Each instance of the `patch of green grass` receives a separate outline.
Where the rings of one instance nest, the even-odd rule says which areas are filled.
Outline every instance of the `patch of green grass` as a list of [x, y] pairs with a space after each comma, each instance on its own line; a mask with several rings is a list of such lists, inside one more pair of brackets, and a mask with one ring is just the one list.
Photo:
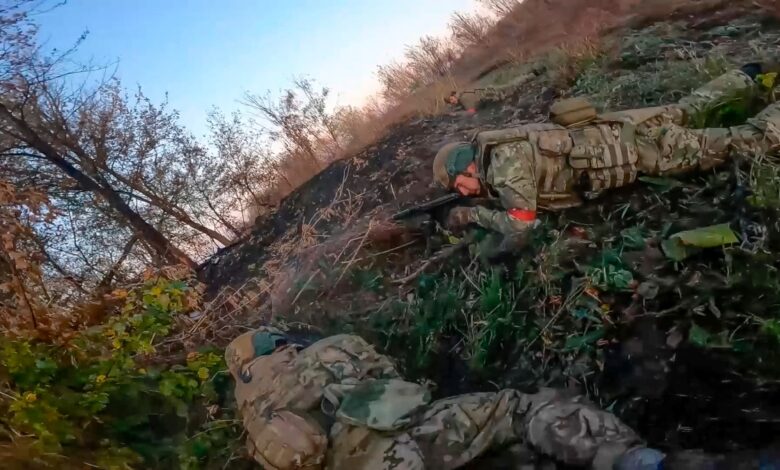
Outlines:
[[[463, 256], [438, 273], [421, 276], [414, 292], [390, 302], [386, 307], [372, 314], [372, 327], [387, 352], [393, 356], [404, 359], [404, 372], [409, 378], [439, 377], [442, 364], [461, 364], [472, 378], [495, 379], [510, 368], [522, 367], [525, 374], [537, 379], [553, 372], [552, 364], [567, 370], [576, 359], [581, 371], [583, 363], [595, 367], [599, 349], [593, 347], [596, 341], [608, 335], [602, 304], [582, 294], [587, 283], [580, 275], [575, 265], [564, 262], [568, 255], [565, 242], [558, 231], [544, 229], [531, 238], [529, 252], [510, 270], [504, 265], [480, 263], [479, 252]], [[359, 335], [365, 327], [356, 325], [356, 331]]]
[[604, 50], [601, 44], [587, 42], [576, 46], [556, 47], [542, 56], [536, 66], [540, 69], [545, 70], [545, 81], [548, 86], [560, 89], [568, 89], [584, 71], [597, 67], [605, 62]]
[[596, 257], [592, 263], [587, 269], [586, 274], [590, 284], [604, 291], [629, 291], [634, 279], [632, 272], [627, 269], [618, 252], [612, 249], [606, 249], [600, 255]]
[[768, 157], [762, 157], [752, 162], [749, 174], [749, 179], [751, 194], [748, 198], [749, 203], [753, 206], [758, 208], [775, 210], [780, 209], [780, 162]]
[[477, 308], [471, 312], [466, 323], [464, 355], [473, 369], [481, 370], [490, 365], [499, 349], [506, 349], [528, 340], [536, 331], [528, 317], [529, 311], [518, 308], [521, 300], [519, 296], [527, 294], [527, 286], [517, 285], [505, 276], [503, 272], [496, 268], [482, 275], [477, 294]]
[[596, 106], [605, 111], [673, 103], [678, 101], [695, 89], [705, 84], [730, 69], [730, 64], [722, 56], [714, 56], [703, 59], [664, 61], [650, 63], [636, 70], [611, 72], [604, 61], [593, 62], [581, 73], [574, 84], [573, 91], [575, 95], [583, 95], [589, 97]]
[[663, 59], [670, 50], [675, 48], [679, 42], [679, 38], [684, 30], [685, 26], [677, 23], [658, 23], [641, 30], [628, 32], [619, 42], [619, 66], [623, 69], [635, 69], [649, 62], [653, 62]]
[[364, 291], [368, 291], [377, 293], [382, 290], [383, 282], [381, 272], [374, 269], [356, 269], [351, 272], [351, 276], [352, 282], [358, 286], [358, 288]]
[[407, 371], [413, 376], [418, 376], [441, 351], [441, 347], [447, 337], [454, 335], [457, 331], [458, 318], [466, 307], [466, 301], [463, 296], [462, 286], [451, 277], [445, 276], [430, 276], [424, 275], [419, 278], [416, 290], [405, 297], [396, 299], [385, 309], [375, 313], [371, 318], [373, 327], [378, 332], [387, 350], [403, 352], [402, 358], [406, 359]]

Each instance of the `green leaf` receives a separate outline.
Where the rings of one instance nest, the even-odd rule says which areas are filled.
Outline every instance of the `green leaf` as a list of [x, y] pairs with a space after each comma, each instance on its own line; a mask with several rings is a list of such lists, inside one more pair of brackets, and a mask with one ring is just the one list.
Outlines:
[[699, 250], [691, 247], [687, 248], [679, 239], [668, 239], [661, 242], [661, 247], [666, 257], [674, 261], [681, 261], [694, 254]]
[[170, 305], [170, 298], [168, 294], [161, 294], [158, 298], [159, 303], [162, 308], [167, 310], [169, 305]]
[[420, 295], [423, 296], [428, 293], [433, 291], [436, 287], [437, 283], [437, 278], [432, 275], [424, 274], [418, 278], [418, 290]]
[[662, 243], [662, 248], [666, 256], [675, 261], [681, 261], [686, 258], [699, 251], [699, 249], [716, 247], [736, 243], [739, 241], [735, 233], [731, 229], [728, 224], [720, 224], [681, 232], [672, 235]]
[[755, 78], [764, 88], [769, 89], [774, 89], [777, 79], [778, 73], [774, 72], [770, 72], [772, 73], [760, 74]]
[[573, 313], [574, 318], [581, 320], [589, 320], [595, 322], [599, 322], [602, 320], [592, 314], [590, 309], [581, 307], [574, 310]]
[[567, 351], [580, 349], [584, 347], [592, 344], [603, 338], [605, 334], [604, 328], [598, 328], [584, 335], [574, 336], [567, 338], [564, 348]]
[[189, 414], [189, 408], [186, 402], [182, 401], [177, 401], [176, 405], [176, 415], [182, 418], [187, 418]]
[[179, 280], [175, 281], [171, 281], [168, 286], [169, 293], [170, 292], [182, 292], [186, 290], [187, 290], [187, 286], [186, 282]]
[[706, 347], [710, 342], [712, 336], [709, 332], [704, 329], [693, 323], [689, 331], [688, 339], [690, 343], [700, 347]]
[[729, 224], [720, 224], [677, 233], [669, 238], [679, 238], [685, 245], [703, 248], [707, 248], [720, 246], [735, 243], [739, 241], [735, 233], [730, 229]]
[[36, 359], [35, 364], [35, 368], [43, 372], [52, 372], [57, 369], [57, 365], [51, 358], [45, 357], [43, 358]]
[[645, 247], [645, 240], [641, 227], [636, 226], [621, 230], [621, 234], [623, 241], [623, 245], [626, 249], [633, 250], [637, 250], [641, 249]]
[[620, 269], [614, 268], [610, 266], [611, 269], [608, 269], [607, 273], [608, 279], [608, 285], [618, 290], [627, 290], [633, 281], [633, 274], [629, 271], [624, 269]]
[[208, 441], [198, 439], [193, 443], [192, 448], [192, 453], [198, 458], [202, 458], [207, 456], [210, 448]]
[[601, 257], [601, 263], [589, 267], [586, 273], [591, 283], [603, 290], [612, 290], [623, 291], [628, 290], [633, 280], [633, 273], [623, 267], [622, 261], [619, 257], [613, 258], [608, 253]]
[[761, 331], [765, 334], [772, 337], [780, 343], [780, 321], [774, 319], [770, 320], [765, 320], [761, 327]]

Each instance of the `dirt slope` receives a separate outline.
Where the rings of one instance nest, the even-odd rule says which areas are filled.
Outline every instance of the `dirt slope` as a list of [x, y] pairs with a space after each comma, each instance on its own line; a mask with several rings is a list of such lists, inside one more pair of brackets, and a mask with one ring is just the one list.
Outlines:
[[[455, 114], [409, 122], [391, 129], [383, 139], [350, 159], [337, 162], [284, 200], [276, 213], [258, 221], [251, 235], [220, 253], [202, 267], [214, 295], [221, 289], [237, 289], [251, 301], [232, 325], [243, 327], [272, 320], [314, 335], [355, 331], [398, 358], [409, 377], [429, 379], [439, 385], [438, 395], [504, 387], [569, 386], [584, 390], [596, 401], [615, 410], [654, 445], [667, 449], [704, 447], [711, 450], [748, 449], [770, 445], [780, 429], [779, 373], [771, 364], [780, 357], [780, 279], [779, 168], [772, 162], [752, 162], [680, 181], [656, 180], [614, 193], [583, 208], [547, 216], [526, 254], [495, 265], [481, 256], [491, 243], [490, 235], [459, 251], [454, 235], [437, 231], [426, 241], [419, 232], [389, 225], [387, 216], [407, 204], [437, 194], [431, 186], [430, 165], [437, 148], [446, 141], [466, 138], [475, 131], [545, 120], [550, 103], [558, 96], [590, 95], [597, 104], [614, 109], [672, 102], [718, 73], [780, 47], [780, 25], [768, 15], [747, 11], [739, 1], [717, 8], [650, 17], [636, 17], [637, 2], [624, 2], [610, 13], [635, 26], [612, 31], [596, 54], [563, 63], [559, 51], [537, 57], [532, 65], [546, 71], [503, 102], [479, 111], [476, 115]], [[675, 230], [728, 222], [740, 234], [741, 246], [705, 252], [679, 264], [666, 261], [657, 244]], [[217, 320], [219, 332], [205, 338], [222, 342], [231, 336]], [[591, 2], [603, 13], [612, 2]]]

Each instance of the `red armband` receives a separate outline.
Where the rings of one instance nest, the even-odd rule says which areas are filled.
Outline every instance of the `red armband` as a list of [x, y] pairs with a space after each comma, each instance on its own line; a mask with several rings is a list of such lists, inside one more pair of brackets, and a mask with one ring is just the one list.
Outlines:
[[525, 222], [532, 222], [536, 220], [536, 211], [532, 210], [527, 210], [514, 208], [507, 210], [508, 216], [514, 219]]

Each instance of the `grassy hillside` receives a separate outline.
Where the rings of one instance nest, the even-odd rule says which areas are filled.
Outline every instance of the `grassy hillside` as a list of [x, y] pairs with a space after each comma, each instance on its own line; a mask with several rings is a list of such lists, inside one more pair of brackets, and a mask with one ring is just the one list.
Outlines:
[[[223, 251], [204, 267], [206, 277], [233, 293], [238, 312], [228, 320], [217, 319], [199, 331], [201, 340], [224, 342], [236, 328], [270, 320], [311, 336], [347, 331], [363, 335], [400, 360], [410, 378], [434, 380], [441, 395], [502, 387], [567, 386], [583, 389], [598, 403], [609, 407], [661, 448], [753, 448], [770, 443], [780, 417], [775, 362], [780, 345], [777, 311], [780, 228], [776, 223], [780, 200], [776, 163], [770, 160], [750, 161], [684, 180], [652, 179], [574, 210], [546, 214], [528, 249], [515, 259], [494, 263], [485, 258], [495, 240], [491, 234], [478, 233], [473, 244], [460, 243], [465, 234], [450, 234], [436, 228], [431, 236], [388, 222], [389, 215], [401, 207], [436, 194], [431, 186], [430, 165], [437, 148], [446, 141], [466, 137], [477, 130], [544, 121], [551, 102], [559, 96], [587, 95], [602, 109], [620, 109], [672, 102], [724, 71], [778, 50], [780, 26], [773, 16], [737, 2], [700, 2], [670, 14], [667, 2], [621, 2], [618, 9], [588, 1], [592, 9], [572, 10], [559, 30], [590, 37], [575, 47], [571, 41], [513, 62], [490, 64], [475, 53], [471, 59], [481, 84], [496, 84], [528, 69], [543, 71], [505, 100], [470, 116], [455, 113], [416, 119], [393, 127], [384, 138], [349, 159], [337, 162], [288, 197], [276, 213], [258, 222], [250, 237]], [[665, 259], [658, 244], [671, 233], [715, 223], [730, 223], [740, 236], [740, 245], [705, 252], [679, 263]], [[546, 28], [519, 30], [500, 24], [495, 44], [508, 44], [512, 37], [526, 37], [529, 49], [553, 40], [557, 33]], [[586, 29], [599, 10], [607, 16], [595, 29]], [[559, 8], [558, 2], [529, 2], [529, 6]], [[574, 23], [583, 27], [571, 31], [564, 26]]]

